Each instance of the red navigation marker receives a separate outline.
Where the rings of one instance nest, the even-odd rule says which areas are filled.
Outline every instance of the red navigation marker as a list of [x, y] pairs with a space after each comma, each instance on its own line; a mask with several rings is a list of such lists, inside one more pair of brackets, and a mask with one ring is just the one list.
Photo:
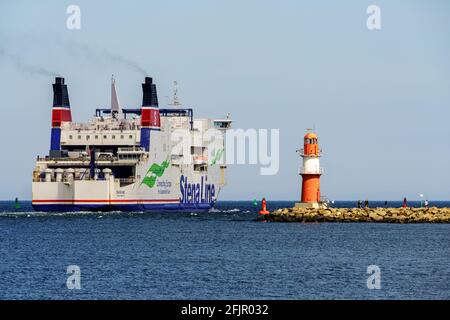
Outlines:
[[262, 200], [262, 206], [260, 212], [259, 210], [259, 214], [264, 215], [271, 213], [267, 210], [267, 205], [266, 200], [264, 197]]

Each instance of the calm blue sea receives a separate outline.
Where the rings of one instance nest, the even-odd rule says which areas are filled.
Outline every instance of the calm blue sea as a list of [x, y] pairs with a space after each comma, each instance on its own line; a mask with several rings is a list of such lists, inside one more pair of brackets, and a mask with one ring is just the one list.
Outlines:
[[[15, 211], [13, 202], [0, 202], [0, 298], [5, 299], [419, 299], [450, 299], [450, 224], [417, 224], [315, 223], [311, 224], [291, 223], [269, 223], [255, 220], [259, 209], [250, 202], [220, 202], [212, 212], [201, 214], [171, 213], [59, 213], [49, 214], [33, 212], [30, 203], [21, 203], [21, 209]], [[69, 290], [66, 285], [68, 265], [78, 265], [81, 272], [81, 289]], [[367, 268], [370, 264], [380, 267], [381, 289], [367, 289]], [[293, 202], [269, 202], [269, 209], [292, 206]], [[356, 202], [336, 202], [335, 207], [355, 206]], [[450, 202], [431, 202], [431, 206], [450, 206]], [[400, 206], [401, 202], [389, 202], [389, 206]], [[381, 202], [370, 205], [385, 205]]]

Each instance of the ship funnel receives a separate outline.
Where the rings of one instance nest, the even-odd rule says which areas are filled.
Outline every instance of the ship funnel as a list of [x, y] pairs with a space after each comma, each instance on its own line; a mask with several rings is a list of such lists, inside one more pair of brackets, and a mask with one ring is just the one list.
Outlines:
[[70, 108], [70, 105], [68, 93], [67, 86], [64, 82], [65, 82], [64, 78], [60, 77], [56, 77], [55, 79], [55, 83], [53, 85], [53, 107], [63, 107]]
[[50, 155], [57, 157], [61, 149], [61, 127], [64, 122], [71, 122], [72, 120], [69, 98], [67, 87], [64, 78], [60, 77], [56, 77], [53, 85], [53, 96], [52, 119], [51, 141], [50, 146]]
[[159, 112], [157, 95], [156, 86], [152, 81], [152, 77], [145, 77], [145, 81], [142, 85], [143, 93], [143, 101], [141, 109], [141, 129], [140, 146], [147, 151], [151, 150], [150, 149], [150, 131], [160, 131], [160, 112]]
[[158, 100], [157, 96], [156, 85], [152, 83], [152, 78], [150, 77], [145, 77], [145, 81], [142, 85], [143, 93], [143, 101], [142, 106], [147, 106], [158, 107]]

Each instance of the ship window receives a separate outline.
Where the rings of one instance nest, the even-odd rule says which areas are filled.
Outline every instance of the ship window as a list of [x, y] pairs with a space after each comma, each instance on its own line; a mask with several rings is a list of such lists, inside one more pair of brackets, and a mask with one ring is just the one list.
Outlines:
[[120, 139], [124, 139], [124, 135], [122, 135], [121, 134]]
[[74, 137], [71, 135], [69, 135], [69, 139], [72, 139]]
[[104, 134], [103, 139], [107, 139], [107, 136], [105, 135]]
[[207, 170], [206, 166], [202, 165], [200, 165], [194, 164], [194, 171], [207, 171]]
[[129, 139], [132, 139], [134, 137], [131, 135], [129, 135]]
[[78, 139], [80, 140], [81, 139], [81, 135], [78, 135]]
[[95, 139], [98, 139], [98, 135], [95, 135]]
[[115, 139], [115, 135], [112, 135], [112, 139]]
[[89, 140], [90, 138], [90, 136], [88, 134], [86, 137], [86, 140]]

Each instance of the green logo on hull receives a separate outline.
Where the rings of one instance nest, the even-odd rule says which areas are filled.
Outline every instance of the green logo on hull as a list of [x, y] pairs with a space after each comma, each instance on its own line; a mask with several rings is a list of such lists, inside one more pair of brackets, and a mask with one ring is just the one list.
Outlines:
[[149, 188], [153, 188], [156, 182], [157, 178], [161, 177], [164, 173], [165, 169], [169, 167], [169, 162], [170, 161], [166, 160], [161, 163], [162, 164], [153, 163], [148, 170], [145, 177], [144, 178], [141, 183], [141, 185], [144, 184], [148, 186]]
[[215, 165], [217, 161], [219, 161], [222, 157], [224, 153], [224, 149], [219, 149], [215, 154], [211, 162], [211, 165]]

